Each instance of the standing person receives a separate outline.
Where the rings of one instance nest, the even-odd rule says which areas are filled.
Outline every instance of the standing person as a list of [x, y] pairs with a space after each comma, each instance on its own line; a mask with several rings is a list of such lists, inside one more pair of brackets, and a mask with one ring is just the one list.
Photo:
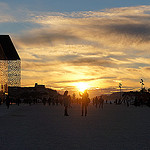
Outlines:
[[45, 97], [42, 99], [43, 105], [46, 105], [46, 98]]
[[96, 95], [95, 100], [96, 107], [97, 109], [98, 101], [98, 97]]
[[49, 107], [51, 104], [51, 96], [50, 98], [49, 96], [48, 101]]
[[64, 94], [63, 98], [64, 102], [64, 109], [65, 107], [64, 112], [64, 116], [69, 116], [68, 113], [68, 109], [70, 101], [70, 97], [68, 95], [68, 91], [65, 91]]
[[10, 98], [8, 94], [6, 98], [6, 104], [8, 110], [9, 108], [10, 102]]
[[1, 97], [0, 96], [0, 106], [2, 101]]
[[86, 117], [87, 113], [87, 108], [89, 101], [89, 97], [88, 99], [89, 95], [87, 92], [87, 90], [85, 90], [83, 94], [79, 94], [81, 93], [78, 94], [82, 97], [82, 116], [85, 115]]
[[18, 98], [17, 96], [16, 103], [19, 107], [20, 101], [19, 96]]
[[102, 97], [102, 96], [100, 96], [99, 101], [99, 109], [101, 107], [103, 110], [104, 100]]

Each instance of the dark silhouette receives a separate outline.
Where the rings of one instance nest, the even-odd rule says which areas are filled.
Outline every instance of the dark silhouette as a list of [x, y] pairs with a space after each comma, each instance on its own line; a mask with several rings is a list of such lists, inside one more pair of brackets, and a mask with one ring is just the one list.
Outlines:
[[1, 97], [0, 96], [0, 106], [2, 101]]
[[55, 100], [56, 106], [58, 106], [59, 100], [58, 101], [58, 96], [55, 96]]
[[85, 115], [86, 117], [87, 113], [87, 108], [89, 101], [90, 101], [88, 97], [89, 97], [89, 95], [86, 90], [85, 90], [83, 94], [79, 93], [79, 94], [82, 98], [81, 102], [82, 100], [82, 116]]
[[10, 102], [10, 98], [8, 94], [6, 98], [6, 104], [8, 110], [9, 108]]
[[29, 105], [31, 106], [32, 100], [31, 96], [28, 100]]
[[98, 101], [98, 97], [96, 95], [95, 99], [95, 103], [97, 109]]
[[103, 100], [102, 96], [100, 96], [99, 101], [99, 108], [102, 108], [103, 110], [104, 102], [104, 98]]
[[20, 99], [18, 97], [16, 100], [16, 104], [19, 106], [20, 103]]
[[52, 101], [51, 96], [50, 98], [49, 96], [48, 101], [49, 106], [50, 106]]
[[69, 116], [68, 113], [68, 108], [70, 104], [70, 96], [68, 96], [68, 91], [65, 91], [63, 96], [64, 104], [64, 109], [65, 107], [64, 112], [64, 116]]
[[44, 98], [42, 99], [43, 105], [46, 105], [46, 98]]

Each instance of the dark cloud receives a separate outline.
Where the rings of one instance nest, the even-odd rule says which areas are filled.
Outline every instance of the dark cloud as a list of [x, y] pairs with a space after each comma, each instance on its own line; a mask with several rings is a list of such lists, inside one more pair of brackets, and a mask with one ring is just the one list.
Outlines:
[[127, 18], [132, 20], [130, 21], [135, 20], [140, 22], [143, 21], [150, 21], [150, 16], [146, 16], [140, 15], [142, 16], [138, 15], [140, 16], [136, 15], [131, 15], [129, 16], [122, 16], [123, 18]]
[[57, 58], [56, 59], [63, 62], [67, 62], [75, 60], [79, 58], [80, 58], [79, 54], [77, 55], [62, 55], [64, 56], [60, 55], [62, 56], [57, 56]]
[[20, 42], [22, 43], [20, 44], [29, 45], [35, 45], [39, 46], [41, 45], [43, 47], [49, 45], [53, 46], [52, 45], [59, 41], [60, 42], [64, 42], [71, 40], [69, 41], [74, 40], [74, 41], [78, 40], [82, 40], [80, 38], [74, 35], [70, 32], [66, 30], [54, 31], [53, 31], [49, 29], [39, 29], [38, 31], [34, 31], [30, 32], [27, 34], [25, 34], [20, 37], [18, 37], [17, 41]]
[[141, 39], [141, 42], [150, 41], [150, 25], [148, 24], [133, 24], [128, 23], [124, 24], [110, 24], [106, 26], [105, 25], [105, 29], [108, 31], [106, 32], [115, 33], [119, 35], [123, 35], [126, 36], [126, 35], [131, 37]]
[[72, 64], [72, 65], [79, 66], [108, 66], [106, 67], [111, 66], [115, 64], [111, 61], [103, 58], [95, 57], [91, 58], [93, 57], [86, 58], [82, 57], [83, 58], [79, 58], [71, 61], [66, 62], [68, 63], [68, 62]]
[[146, 71], [150, 71], [150, 67], [146, 67], [144, 68]]

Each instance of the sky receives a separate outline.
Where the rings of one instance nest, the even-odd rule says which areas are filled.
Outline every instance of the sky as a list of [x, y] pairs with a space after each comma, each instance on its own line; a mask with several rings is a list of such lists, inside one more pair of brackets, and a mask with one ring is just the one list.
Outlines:
[[124, 91], [139, 90], [141, 86], [140, 80], [143, 79], [146, 88], [150, 88], [150, 1], [146, 0], [128, 0], [124, 1], [120, 0], [107, 0], [103, 1], [99, 0], [42, 0], [28, 0], [24, 1], [16, 0], [12, 1], [7, 0], [3, 1], [0, 1], [0, 34], [9, 34], [22, 60], [22, 86], [34, 86], [34, 83], [44, 84], [48, 87], [61, 91], [67, 90], [72, 91], [76, 90], [76, 85], [81, 82], [86, 83], [91, 91], [95, 94], [111, 93], [119, 90], [119, 83], [122, 83], [122, 88]]

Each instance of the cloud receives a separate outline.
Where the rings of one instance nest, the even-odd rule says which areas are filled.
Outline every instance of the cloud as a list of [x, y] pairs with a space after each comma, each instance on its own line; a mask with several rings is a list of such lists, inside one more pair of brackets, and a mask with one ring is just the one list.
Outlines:
[[18, 37], [18, 41], [19, 41], [21, 45], [27, 45], [34, 46], [38, 45], [45, 46], [54, 46], [59, 44], [70, 45], [92, 45], [95, 47], [116, 51], [124, 50], [125, 51], [129, 50], [129, 49], [142, 51], [144, 50], [148, 50], [149, 40], [149, 36], [150, 28], [149, 23], [150, 23], [149, 19], [144, 19], [146, 20], [140, 19], [146, 17], [150, 17], [145, 11], [149, 9], [149, 6], [141, 6], [137, 7], [129, 7], [104, 10], [99, 12], [74, 12], [70, 14], [66, 13], [46, 13], [42, 15], [35, 13], [35, 17], [32, 13], [32, 17], [27, 18], [33, 23], [41, 24], [41, 27], [25, 33]]
[[[148, 72], [150, 59], [149, 53], [150, 35], [150, 16], [149, 12], [150, 6], [139, 6], [135, 7], [128, 7], [109, 9], [98, 11], [64, 13], [54, 12], [27, 12], [26, 16], [24, 20], [20, 19], [16, 20], [22, 22], [27, 22], [33, 24], [37, 24], [36, 28], [28, 30], [22, 30], [21, 34], [14, 34], [13, 38], [16, 46], [23, 61], [22, 63], [23, 71], [23, 81], [29, 79], [30, 82], [34, 75], [40, 83], [40, 76], [45, 79], [44, 83], [56, 87], [63, 87], [72, 86], [71, 83], [76, 82], [84, 81], [96, 87], [101, 86], [105, 87], [110, 86], [117, 86], [115, 80], [119, 80], [125, 83], [125, 86], [134, 87], [138, 87], [138, 80], [144, 77], [148, 81], [149, 76], [146, 71]], [[108, 80], [107, 77], [114, 77], [114, 80]], [[31, 75], [28, 77], [29, 71]], [[105, 76], [107, 78], [101, 78]]]
[[122, 35], [128, 37], [130, 38], [128, 39], [132, 39], [132, 43], [134, 38], [136, 43], [138, 43], [136, 44], [145, 42], [150, 42], [150, 25], [141, 23], [139, 24], [134, 23], [134, 24], [127, 23], [125, 24], [116, 24], [108, 25], [106, 26], [106, 30], [110, 33], [114, 33], [118, 35]]
[[12, 16], [10, 12], [9, 14], [10, 9], [9, 5], [7, 3], [1, 2], [0, 3], [0, 9], [1, 7], [0, 12], [0, 23], [13, 22], [15, 21], [15, 18], [13, 16], [13, 14]]
[[114, 79], [116, 77], [99, 77], [97, 78], [92, 78], [86, 79], [72, 80], [60, 81], [54, 82], [57, 83], [70, 83], [83, 82], [96, 80], [105, 79]]

